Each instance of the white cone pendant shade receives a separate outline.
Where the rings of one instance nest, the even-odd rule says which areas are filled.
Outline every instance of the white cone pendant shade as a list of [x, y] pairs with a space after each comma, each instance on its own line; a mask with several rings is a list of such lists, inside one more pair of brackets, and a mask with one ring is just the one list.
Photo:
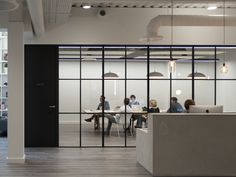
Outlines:
[[107, 79], [115, 79], [120, 77], [117, 75], [117, 74], [110, 71], [108, 73], [104, 73], [104, 78]]
[[162, 73], [154, 71], [155, 72], [150, 72], [149, 74], [149, 78], [152, 79], [158, 78], [156, 79], [161, 78], [163, 78], [164, 77]]
[[[207, 78], [205, 74], [199, 72], [195, 72], [194, 75], [194, 79], [206, 79]], [[192, 73], [188, 75], [187, 78], [191, 79], [192, 77]]]

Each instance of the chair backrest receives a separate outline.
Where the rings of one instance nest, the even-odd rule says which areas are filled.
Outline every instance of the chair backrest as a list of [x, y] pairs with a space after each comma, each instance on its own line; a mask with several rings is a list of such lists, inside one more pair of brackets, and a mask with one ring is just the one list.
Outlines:
[[126, 112], [128, 113], [124, 113], [120, 114], [120, 118], [118, 123], [121, 124], [125, 124], [125, 115], [126, 117], [126, 124], [129, 124], [130, 119], [132, 115], [132, 113]]

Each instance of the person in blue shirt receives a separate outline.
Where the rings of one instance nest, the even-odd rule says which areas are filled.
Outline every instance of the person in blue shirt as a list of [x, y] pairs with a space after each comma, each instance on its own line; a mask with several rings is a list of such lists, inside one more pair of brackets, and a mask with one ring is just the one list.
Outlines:
[[184, 110], [181, 104], [179, 102], [178, 104], [178, 99], [175, 97], [171, 97], [171, 103], [170, 108], [166, 111], [169, 113], [182, 113]]
[[133, 105], [140, 105], [140, 103], [136, 100], [136, 96], [135, 95], [131, 95], [130, 98], [129, 106], [132, 108]]

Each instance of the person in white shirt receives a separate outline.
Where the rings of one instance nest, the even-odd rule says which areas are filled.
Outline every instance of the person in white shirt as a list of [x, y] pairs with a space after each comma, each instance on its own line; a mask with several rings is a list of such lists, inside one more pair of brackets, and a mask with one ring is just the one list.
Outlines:
[[[113, 116], [114, 115], [108, 114], [103, 115], [108, 119], [108, 125], [106, 130], [106, 134], [108, 135], [110, 134], [111, 126], [112, 128], [112, 123], [119, 123], [120, 119], [124, 118], [126, 116], [123, 114], [117, 114]], [[124, 113], [125, 112], [131, 112], [131, 107], [129, 106], [130, 100], [129, 98], [125, 98], [124, 101], [124, 105], [119, 108], [118, 112]]]

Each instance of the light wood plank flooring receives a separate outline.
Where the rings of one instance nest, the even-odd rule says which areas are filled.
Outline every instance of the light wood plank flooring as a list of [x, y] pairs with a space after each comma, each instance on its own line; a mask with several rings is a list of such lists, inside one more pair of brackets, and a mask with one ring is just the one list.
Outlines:
[[[62, 146], [79, 146], [79, 132], [80, 134], [79, 128], [79, 124], [59, 124], [59, 145]], [[82, 135], [81, 133], [82, 139], [82, 146], [101, 146], [102, 144], [102, 129], [98, 130], [94, 130], [93, 123], [82, 123]], [[120, 136], [118, 136], [117, 131], [117, 129], [115, 123], [112, 127], [110, 136], [105, 136], [105, 146], [124, 146], [125, 144], [125, 136], [123, 128], [120, 126], [119, 128], [120, 132]], [[136, 141], [135, 133], [131, 137], [130, 132], [127, 132], [127, 146], [136, 146], [135, 139]], [[105, 127], [107, 126], [106, 124]]]
[[7, 152], [7, 142], [5, 138], [0, 138], [0, 176], [3, 177], [71, 177], [129, 177], [152, 177], [141, 165], [136, 162], [136, 154], [135, 148], [26, 148], [26, 155], [27, 159], [25, 164], [7, 164], [5, 159]]

